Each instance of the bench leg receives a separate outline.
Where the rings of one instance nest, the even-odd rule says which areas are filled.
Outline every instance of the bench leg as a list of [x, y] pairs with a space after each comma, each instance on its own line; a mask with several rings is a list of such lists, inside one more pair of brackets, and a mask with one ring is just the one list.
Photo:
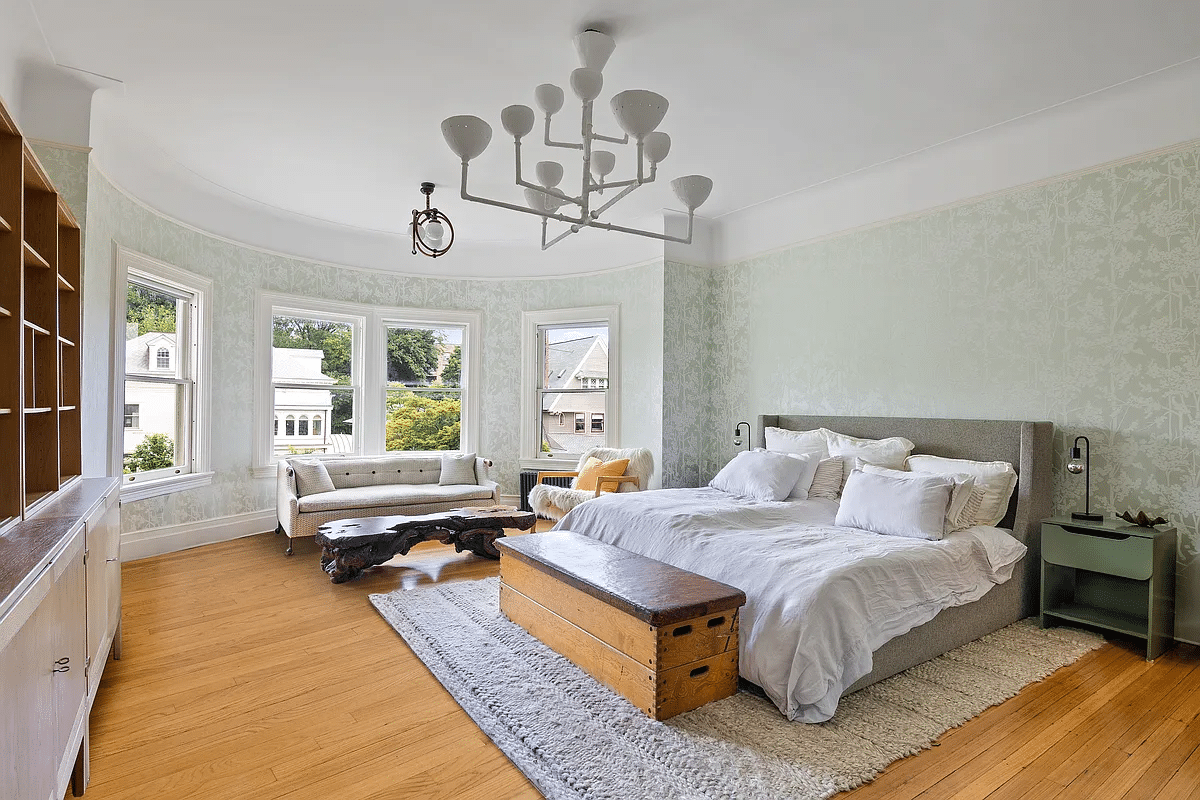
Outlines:
[[293, 552], [292, 540], [289, 536], [288, 542], [288, 546], [285, 551], [285, 555], [292, 556]]

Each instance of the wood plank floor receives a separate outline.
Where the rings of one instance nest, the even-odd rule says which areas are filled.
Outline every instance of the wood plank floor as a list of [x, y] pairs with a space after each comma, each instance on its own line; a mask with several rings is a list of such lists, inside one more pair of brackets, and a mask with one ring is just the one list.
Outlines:
[[[266, 534], [124, 564], [124, 648], [122, 661], [109, 661], [92, 715], [90, 800], [161, 797], [230, 800], [401, 798], [538, 798], [539, 794], [465, 714], [366, 600], [368, 593], [495, 575], [497, 563], [430, 542], [349, 584], [332, 585], [318, 567], [318, 550], [310, 540], [296, 540], [296, 556], [286, 558], [283, 538]], [[935, 748], [895, 763], [876, 780], [838, 799], [1005, 798], [1169, 800], [1200, 797], [1200, 649], [1182, 644], [1149, 666], [1131, 643], [1113, 642], [944, 736]]]

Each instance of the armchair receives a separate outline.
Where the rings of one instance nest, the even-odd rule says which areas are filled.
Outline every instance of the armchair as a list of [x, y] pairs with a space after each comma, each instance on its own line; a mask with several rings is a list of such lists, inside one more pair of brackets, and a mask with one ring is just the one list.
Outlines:
[[[581, 503], [599, 496], [602, 492], [611, 491], [623, 492], [645, 490], [653, 473], [653, 454], [646, 448], [617, 449], [611, 448], [592, 448], [582, 454], [574, 471], [539, 471], [536, 484], [529, 493], [530, 506], [539, 516], [557, 520]], [[588, 459], [593, 457], [605, 462], [628, 458], [629, 463], [623, 476], [598, 476], [595, 490], [583, 490], [576, 488], [579, 474], [583, 469]], [[571, 488], [557, 487], [543, 484], [542, 480], [547, 477], [575, 477]]]

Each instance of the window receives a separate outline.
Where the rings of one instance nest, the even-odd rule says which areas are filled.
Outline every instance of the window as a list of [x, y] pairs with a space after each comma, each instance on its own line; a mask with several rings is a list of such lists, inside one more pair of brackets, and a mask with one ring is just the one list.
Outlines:
[[[261, 376], [256, 394], [259, 422], [254, 471], [259, 478], [275, 474], [272, 465], [278, 458], [301, 452], [330, 456], [392, 452], [471, 451], [477, 444], [472, 376], [478, 369], [480, 317], [477, 312], [384, 308], [263, 293], [259, 296], [259, 337], [255, 366]], [[274, 415], [285, 419], [282, 435], [270, 427]]]
[[273, 431], [273, 435], [278, 436], [279, 430], [279, 421], [278, 416], [274, 417]]
[[620, 370], [617, 348], [619, 320], [616, 306], [522, 313], [523, 360], [522, 425], [522, 460], [532, 462], [550, 458], [575, 459], [586, 449], [598, 446], [616, 446], [615, 424], [618, 399], [614, 381]]
[[385, 325], [385, 343], [386, 399], [384, 411], [385, 451], [456, 451], [460, 449], [462, 405], [462, 360], [465, 327], [459, 326], [430, 326], [398, 323]]
[[123, 476], [122, 498], [132, 500], [210, 483], [211, 473], [206, 472], [207, 446], [207, 297], [212, 285], [208, 280], [134, 252], [118, 248], [118, 308], [125, 307], [123, 318], [119, 317], [120, 337], [125, 343], [118, 368], [123, 372], [123, 418], [120, 457]]

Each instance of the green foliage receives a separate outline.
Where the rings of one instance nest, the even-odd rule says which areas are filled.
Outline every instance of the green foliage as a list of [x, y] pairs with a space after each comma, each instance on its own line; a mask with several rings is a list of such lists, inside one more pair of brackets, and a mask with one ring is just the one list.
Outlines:
[[137, 336], [153, 332], [173, 333], [177, 332], [176, 300], [153, 290], [129, 283], [127, 290], [127, 321], [138, 325]]
[[461, 403], [457, 396], [443, 397], [406, 393], [389, 395], [385, 431], [385, 448], [389, 451], [434, 451], [458, 449], [460, 442]]
[[348, 324], [302, 318], [275, 316], [273, 322], [273, 346], [278, 348], [311, 349], [323, 351], [322, 372], [342, 383], [348, 383], [350, 375], [352, 330]]
[[398, 382], [408, 385], [427, 386], [437, 375], [438, 353], [442, 338], [439, 331], [428, 329], [402, 328], [389, 328], [387, 334], [387, 377], [389, 382]]
[[461, 386], [461, 359], [462, 351], [461, 346], [455, 346], [449, 356], [446, 364], [442, 370], [439, 381], [442, 386], [451, 387], [457, 387]]
[[289, 444], [288, 449], [290, 455], [305, 455], [317, 452], [317, 448], [306, 448], [291, 446]]
[[124, 473], [128, 474], [170, 467], [174, 465], [175, 446], [171, 438], [161, 433], [147, 435], [124, 459]]

